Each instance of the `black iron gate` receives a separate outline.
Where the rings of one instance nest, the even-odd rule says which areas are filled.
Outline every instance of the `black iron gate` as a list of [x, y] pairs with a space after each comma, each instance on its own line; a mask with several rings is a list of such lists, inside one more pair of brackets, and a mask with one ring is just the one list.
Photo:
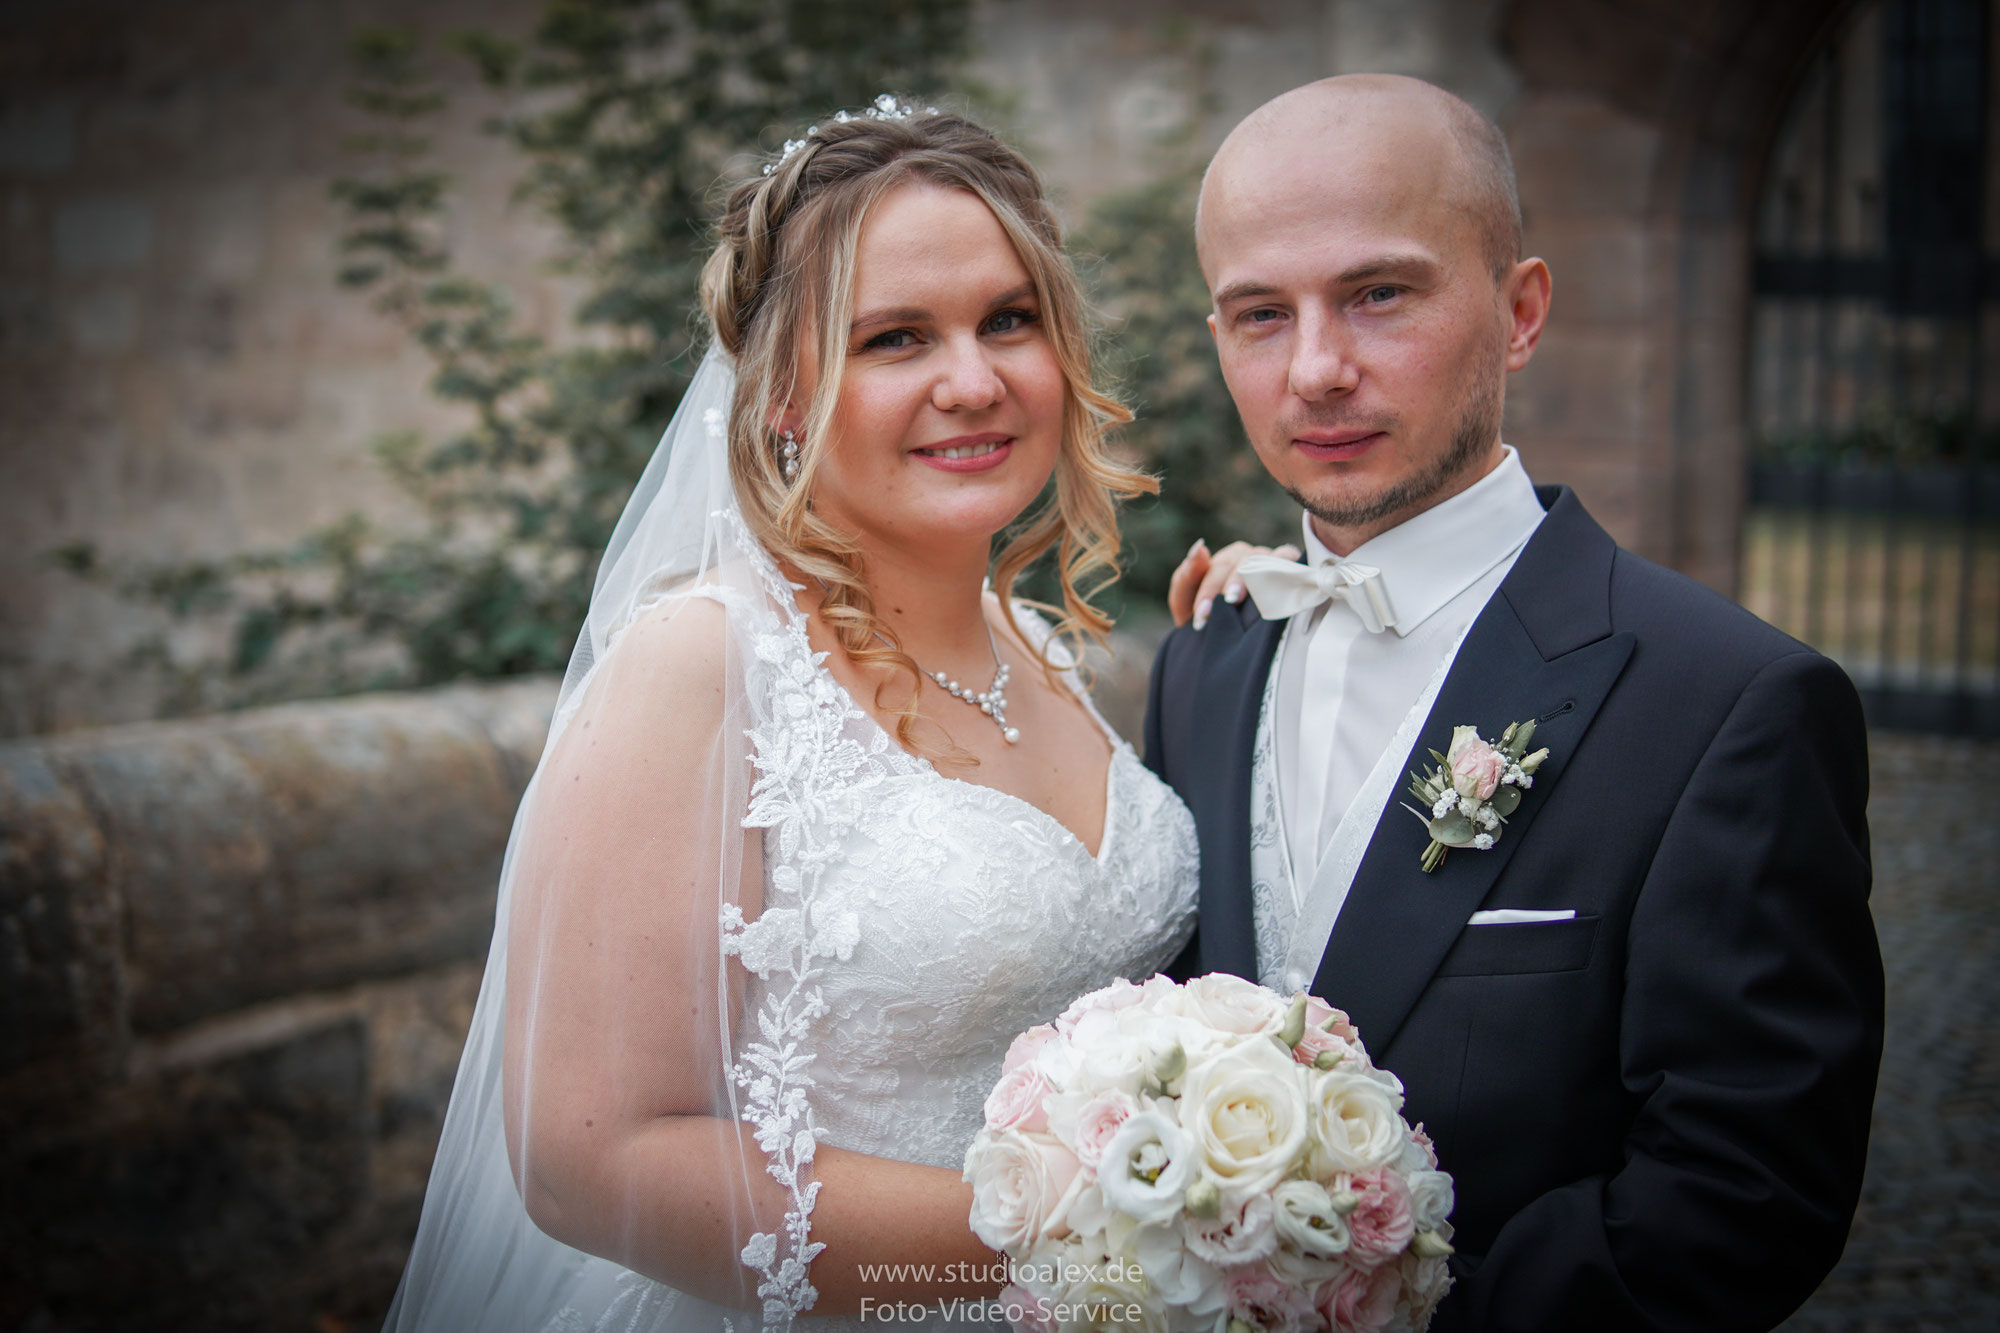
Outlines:
[[2000, 388], [1991, 372], [2000, 340], [2000, 133], [1992, 73], [2000, 30], [2000, 0], [1883, 0], [1859, 6], [1813, 61], [1775, 143], [1760, 203], [1754, 264], [1749, 397], [1752, 447], [1740, 593], [1748, 607], [1839, 659], [1855, 679], [1876, 725], [2000, 735]]

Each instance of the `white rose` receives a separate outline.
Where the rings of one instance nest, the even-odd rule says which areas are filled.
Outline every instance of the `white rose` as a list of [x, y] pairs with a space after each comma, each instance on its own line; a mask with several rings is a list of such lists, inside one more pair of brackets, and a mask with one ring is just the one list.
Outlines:
[[1412, 1217], [1417, 1231], [1436, 1230], [1445, 1220], [1456, 1203], [1452, 1176], [1444, 1172], [1427, 1169], [1408, 1172], [1407, 1180], [1412, 1196]]
[[1308, 1133], [1306, 1096], [1308, 1071], [1273, 1043], [1258, 1039], [1227, 1051], [1188, 1071], [1180, 1107], [1180, 1117], [1220, 1189], [1225, 1203], [1240, 1204], [1250, 1196], [1268, 1191], [1293, 1170], [1306, 1147]]
[[1157, 974], [1140, 984], [1144, 995], [1142, 1006], [1145, 1010], [1157, 1014], [1178, 1016], [1186, 1012], [1186, 997], [1183, 987], [1163, 974]]
[[1189, 981], [1184, 988], [1189, 1015], [1225, 1032], [1240, 1035], [1275, 1034], [1283, 1024], [1287, 1003], [1270, 990], [1227, 973], [1216, 973]]
[[1007, 1130], [979, 1132], [968, 1152], [962, 1177], [975, 1188], [970, 1224], [973, 1231], [991, 1249], [1017, 1255], [1044, 1237], [1045, 1231], [1059, 1227], [1080, 1171], [1074, 1157], [1058, 1143]]
[[1068, 1076], [1060, 1085], [1065, 1091], [1089, 1094], [1117, 1091], [1136, 1097], [1144, 1088], [1154, 1057], [1146, 1043], [1134, 1040], [1120, 1022], [1121, 1012], [1102, 1008], [1083, 1011], [1069, 1030], [1066, 1046], [1072, 1060]]
[[1193, 1182], [1199, 1155], [1189, 1136], [1168, 1116], [1158, 1111], [1143, 1111], [1127, 1119], [1103, 1150], [1098, 1169], [1098, 1185], [1107, 1204], [1142, 1224], [1167, 1222], [1178, 1215], [1187, 1186]]
[[1137, 1262], [1161, 1300], [1170, 1306], [1195, 1314], [1213, 1314], [1221, 1310], [1225, 1293], [1224, 1277], [1218, 1268], [1190, 1252], [1181, 1227], [1170, 1225], [1141, 1227], [1133, 1240]]
[[1311, 1168], [1313, 1175], [1324, 1178], [1340, 1172], [1358, 1173], [1395, 1163], [1409, 1138], [1399, 1114], [1400, 1099], [1381, 1083], [1365, 1075], [1335, 1069], [1314, 1075], [1309, 1098], [1312, 1135]]
[[1321, 1259], [1334, 1259], [1347, 1250], [1351, 1242], [1351, 1233], [1344, 1216], [1333, 1207], [1331, 1196], [1323, 1186], [1313, 1181], [1294, 1180], [1281, 1183], [1273, 1193], [1276, 1232], [1282, 1244], [1298, 1254]]
[[1142, 988], [1123, 978], [1116, 978], [1110, 985], [1084, 995], [1073, 1001], [1055, 1021], [1054, 1025], [1057, 1031], [1066, 1034], [1072, 1030], [1084, 1014], [1095, 1012], [1114, 1012], [1140, 1003], [1145, 996]]

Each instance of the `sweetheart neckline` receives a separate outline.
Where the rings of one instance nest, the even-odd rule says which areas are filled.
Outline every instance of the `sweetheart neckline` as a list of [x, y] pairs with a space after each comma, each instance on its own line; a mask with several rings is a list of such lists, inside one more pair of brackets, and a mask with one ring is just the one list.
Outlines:
[[1102, 807], [1098, 848], [1094, 850], [1063, 820], [1024, 797], [991, 785], [949, 776], [938, 770], [930, 760], [905, 750], [872, 713], [857, 704], [841, 682], [825, 664], [823, 652], [812, 648], [809, 639], [806, 646], [814, 670], [825, 678], [845, 708], [857, 714], [880, 735], [892, 753], [939, 781], [993, 794], [1034, 813], [1078, 847], [1097, 868], [1105, 865], [1104, 856], [1112, 844], [1114, 771], [1123, 753], [1138, 761], [1128, 742], [1112, 730], [1083, 693], [1072, 686], [1073, 693], [1112, 746], [1101, 786]]

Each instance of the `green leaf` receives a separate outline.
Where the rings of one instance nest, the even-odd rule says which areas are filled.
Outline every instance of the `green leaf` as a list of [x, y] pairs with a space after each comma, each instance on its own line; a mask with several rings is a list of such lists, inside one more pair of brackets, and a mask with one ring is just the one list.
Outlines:
[[1432, 839], [1446, 846], [1463, 846], [1471, 843], [1477, 834], [1469, 818], [1462, 813], [1455, 811], [1442, 817], [1429, 820], [1427, 827]]

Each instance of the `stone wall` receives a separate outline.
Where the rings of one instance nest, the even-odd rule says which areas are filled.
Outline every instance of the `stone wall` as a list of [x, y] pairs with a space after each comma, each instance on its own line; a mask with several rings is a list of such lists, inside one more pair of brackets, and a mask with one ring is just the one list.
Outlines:
[[[363, 23], [414, 23], [433, 38], [472, 25], [523, 32], [540, 0], [179, 0], [74, 0], [9, 7], [0, 69], [0, 527], [0, 737], [154, 716], [158, 686], [123, 668], [122, 653], [164, 621], [43, 565], [45, 551], [84, 538], [111, 554], [180, 560], [272, 546], [357, 507], [392, 524], [402, 512], [366, 447], [380, 431], [449, 424], [423, 387], [428, 365], [394, 326], [333, 283], [339, 217], [325, 187], [353, 164], [341, 147], [357, 116], [344, 102], [343, 38]], [[976, 76], [1012, 105], [1011, 129], [1042, 167], [1072, 221], [1102, 192], [1143, 181], [1160, 165], [1159, 140], [1193, 118], [1200, 150], [1266, 97], [1322, 74], [1381, 68], [1431, 78], [1464, 94], [1505, 127], [1519, 159], [1530, 248], [1550, 259], [1557, 280], [1554, 320], [1537, 361], [1514, 381], [1507, 428], [1538, 477], [1572, 483], [1621, 539], [1723, 587], [1733, 586], [1740, 476], [1745, 204], [1793, 71], [1839, 0], [1696, 6], [1585, 0], [979, 0]], [[520, 163], [477, 125], [496, 106], [458, 62], [444, 61], [452, 103], [438, 138], [440, 160], [457, 180], [448, 233], [469, 271], [507, 279], [533, 329], [560, 338], [572, 290], [545, 270], [553, 232], [507, 199]], [[1189, 78], [1196, 52], [1210, 60], [1200, 84]]]
[[553, 680], [270, 708], [219, 720], [137, 725], [0, 747], [0, 1106], [0, 1327], [53, 1330], [338, 1328], [384, 1311], [407, 1252], [491, 933], [494, 889], [512, 814], [545, 738]]

